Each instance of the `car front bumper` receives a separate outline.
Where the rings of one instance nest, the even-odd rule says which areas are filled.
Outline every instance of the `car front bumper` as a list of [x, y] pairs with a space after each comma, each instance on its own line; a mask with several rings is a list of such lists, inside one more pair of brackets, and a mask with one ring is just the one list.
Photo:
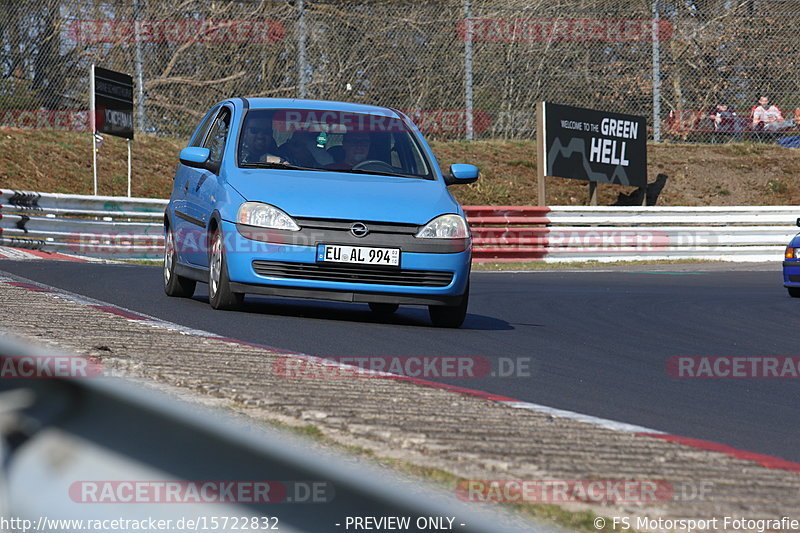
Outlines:
[[[403, 284], [376, 282], [374, 278], [368, 283], [348, 281], [360, 269], [358, 265], [345, 265], [348, 272], [335, 279], [305, 279], [296, 274], [291, 277], [259, 274], [253, 264], [278, 265], [288, 272], [295, 263], [300, 272], [313, 269], [318, 265], [316, 243], [304, 245], [265, 242], [247, 238], [237, 231], [236, 224], [222, 221], [222, 229], [225, 236], [228, 271], [232, 291], [237, 292], [303, 298], [325, 299], [352, 302], [373, 302], [428, 305], [456, 305], [465, 291], [469, 278], [471, 259], [471, 248], [454, 253], [401, 252], [400, 267], [394, 272], [407, 273], [412, 279], [427, 271], [434, 277], [437, 273], [451, 273], [453, 278], [440, 286], [414, 285], [412, 281], [405, 280]], [[369, 266], [364, 266], [364, 272], [373, 272]]]
[[783, 262], [783, 269], [784, 287], [800, 287], [800, 260], [788, 260]]

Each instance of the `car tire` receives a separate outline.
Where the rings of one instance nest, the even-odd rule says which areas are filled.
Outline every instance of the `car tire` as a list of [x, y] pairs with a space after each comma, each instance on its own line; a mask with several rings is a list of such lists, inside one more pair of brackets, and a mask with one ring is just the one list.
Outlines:
[[796, 287], [788, 287], [787, 289], [790, 296], [794, 298], [800, 298], [800, 288]]
[[429, 306], [429, 312], [430, 318], [433, 324], [438, 327], [455, 328], [459, 328], [462, 324], [466, 317], [469, 299], [469, 281], [459, 303], [453, 306], [435, 305]]
[[177, 275], [175, 271], [177, 264], [177, 255], [175, 247], [174, 235], [170, 228], [166, 228], [165, 233], [164, 260], [163, 267], [164, 289], [166, 294], [171, 297], [176, 297], [191, 298], [195, 291], [197, 281]]
[[221, 230], [217, 229], [212, 236], [212, 242], [209, 257], [209, 302], [212, 308], [220, 310], [235, 310], [241, 307], [244, 298], [244, 294], [231, 291], [223, 238]]
[[371, 310], [371, 311], [379, 315], [386, 316], [390, 315], [396, 312], [399, 308], [399, 304], [376, 302], [371, 302], [368, 304]]

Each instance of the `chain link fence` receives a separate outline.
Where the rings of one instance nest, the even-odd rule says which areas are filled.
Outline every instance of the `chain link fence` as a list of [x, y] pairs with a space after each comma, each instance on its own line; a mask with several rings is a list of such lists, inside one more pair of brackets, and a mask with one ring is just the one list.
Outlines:
[[[334, 1], [312, 0], [259, 1], [137, 0], [0, 0], [0, 126], [86, 130], [90, 63], [132, 74], [136, 85], [136, 128], [143, 132], [186, 138], [212, 103], [231, 96], [306, 97], [392, 106], [409, 114], [429, 136], [438, 139], [534, 138], [535, 132], [534, 106], [538, 100], [646, 115], [654, 140], [712, 141], [754, 135], [750, 112], [762, 92], [784, 111], [782, 135], [797, 130], [794, 110], [800, 107], [800, 75], [796, 45], [800, 29], [800, 1], [751, 1], [711, 0], [702, 2], [597, 0], [510, 0]], [[712, 120], [709, 116], [717, 104], [728, 104], [732, 122]]]

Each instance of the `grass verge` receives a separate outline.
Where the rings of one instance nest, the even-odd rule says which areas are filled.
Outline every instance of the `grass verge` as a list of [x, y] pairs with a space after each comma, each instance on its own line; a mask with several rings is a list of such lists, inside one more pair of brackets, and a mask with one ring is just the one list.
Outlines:
[[[648, 180], [653, 181], [660, 172], [669, 178], [658, 205], [792, 205], [800, 203], [800, 161], [795, 150], [772, 144], [739, 143], [718, 145], [650, 143], [648, 147]], [[91, 135], [83, 133], [0, 128], [0, 182], [3, 188], [74, 194], [92, 194]], [[472, 185], [452, 187], [451, 191], [463, 205], [530, 205], [537, 202], [536, 165], [536, 142], [531, 140], [487, 140], [470, 142], [432, 142], [431, 146], [442, 169], [446, 171], [451, 163], [474, 163], [480, 168], [482, 178]], [[132, 196], [168, 198], [172, 188], [179, 150], [186, 145], [186, 139], [168, 138], [138, 133], [133, 143]], [[98, 155], [99, 193], [103, 195], [125, 195], [127, 189], [126, 140], [107, 136]], [[586, 205], [588, 198], [588, 184], [584, 181], [547, 177], [547, 205]], [[620, 193], [630, 193], [634, 188], [602, 183], [598, 188], [600, 205], [612, 205]]]

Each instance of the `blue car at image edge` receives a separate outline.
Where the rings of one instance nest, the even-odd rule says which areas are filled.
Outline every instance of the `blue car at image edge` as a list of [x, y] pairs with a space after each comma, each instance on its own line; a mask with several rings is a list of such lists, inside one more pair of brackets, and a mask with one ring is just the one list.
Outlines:
[[[786, 287], [790, 296], [800, 299], [800, 234], [797, 234], [790, 242], [786, 248], [783, 265], [783, 269], [784, 287]], [[797, 225], [800, 226], [800, 218], [797, 218]]]
[[418, 128], [401, 112], [387, 108], [338, 102], [289, 99], [233, 98], [217, 104], [204, 116], [181, 155], [165, 217], [165, 250], [163, 274], [166, 294], [178, 297], [192, 297], [197, 281], [209, 284], [209, 302], [214, 309], [239, 309], [245, 294], [307, 298], [367, 303], [374, 313], [390, 315], [401, 305], [427, 305], [434, 326], [460, 327], [467, 314], [472, 241], [463, 210], [447, 189], [449, 185], [474, 182], [480, 173], [474, 165], [454, 164], [444, 174]]

